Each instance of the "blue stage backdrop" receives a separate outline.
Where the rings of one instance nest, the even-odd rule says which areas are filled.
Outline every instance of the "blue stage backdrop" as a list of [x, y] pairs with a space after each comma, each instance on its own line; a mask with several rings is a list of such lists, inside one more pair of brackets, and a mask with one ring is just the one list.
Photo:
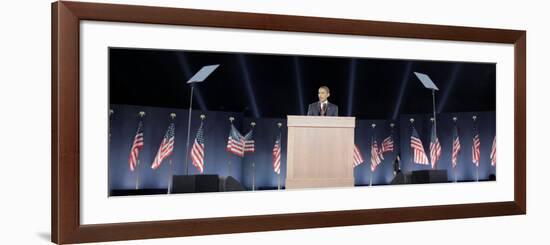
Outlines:
[[[139, 111], [144, 111], [144, 146], [139, 156], [140, 162], [138, 169], [140, 177], [140, 188], [166, 188], [168, 184], [170, 168], [169, 162], [171, 158], [174, 175], [185, 175], [185, 162], [188, 110], [167, 108], [112, 104], [111, 108], [114, 112], [110, 120], [109, 167], [109, 190], [135, 188], [136, 173], [129, 170], [128, 161], [130, 150], [137, 127]], [[234, 112], [206, 111], [193, 110], [192, 117], [190, 139], [190, 146], [192, 146], [200, 121], [200, 114], [206, 114], [204, 128], [205, 150], [205, 174], [228, 175], [228, 162], [231, 161], [231, 175], [241, 182], [247, 189], [252, 189], [252, 178], [254, 170], [256, 189], [271, 189], [277, 187], [277, 177], [272, 168], [272, 150], [279, 131], [276, 123], [282, 122], [282, 152], [281, 183], [284, 187], [286, 168], [286, 118], [245, 118], [242, 113]], [[431, 125], [429, 114], [417, 114], [413, 115], [402, 115], [392, 131], [389, 120], [356, 120], [355, 143], [359, 148], [365, 161], [354, 169], [355, 182], [357, 186], [369, 185], [371, 177], [373, 185], [388, 185], [393, 178], [393, 162], [398, 152], [401, 153], [401, 169], [406, 172], [423, 169], [431, 167], [411, 163], [410, 144], [411, 127], [409, 120], [412, 116], [415, 120], [414, 124], [421, 138], [426, 152], [429, 156], [430, 133]], [[437, 115], [438, 136], [442, 146], [442, 155], [438, 165], [438, 169], [448, 169], [448, 180], [454, 180], [454, 173], [450, 163], [453, 122], [451, 117], [458, 116], [459, 135], [462, 147], [456, 171], [458, 181], [473, 181], [476, 177], [476, 169], [472, 161], [471, 152], [473, 132], [472, 115], [477, 115], [477, 125], [481, 143], [481, 163], [479, 169], [479, 180], [488, 179], [490, 174], [495, 174], [495, 168], [490, 166], [489, 154], [495, 132], [495, 112], [465, 112], [464, 113], [442, 114]], [[254, 130], [255, 152], [247, 154], [243, 159], [225, 151], [230, 128], [229, 116], [235, 117], [234, 125], [244, 136], [250, 129], [250, 122], [257, 122]], [[176, 113], [176, 122], [174, 154], [162, 163], [161, 167], [155, 170], [151, 169], [151, 165], [170, 121], [170, 113]], [[372, 136], [379, 144], [392, 133], [395, 151], [386, 153], [382, 162], [371, 175], [370, 165]], [[189, 174], [198, 174], [198, 172], [189, 159]], [[370, 126], [376, 123], [376, 131]]]

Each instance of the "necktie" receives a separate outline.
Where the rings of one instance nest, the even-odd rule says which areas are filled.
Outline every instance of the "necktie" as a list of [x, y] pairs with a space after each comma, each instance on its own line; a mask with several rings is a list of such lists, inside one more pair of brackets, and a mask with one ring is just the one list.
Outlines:
[[323, 103], [321, 105], [321, 116], [325, 116], [326, 112], [326, 105], [327, 104]]

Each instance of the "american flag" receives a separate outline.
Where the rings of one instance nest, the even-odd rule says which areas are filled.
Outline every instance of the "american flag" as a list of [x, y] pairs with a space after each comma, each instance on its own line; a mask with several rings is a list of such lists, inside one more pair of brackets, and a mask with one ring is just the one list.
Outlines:
[[129, 166], [131, 171], [134, 171], [137, 165], [140, 150], [142, 149], [144, 144], [143, 131], [143, 122], [140, 120], [138, 124], [137, 132], [136, 133], [131, 149], [129, 157]]
[[173, 153], [174, 144], [175, 140], [175, 123], [171, 122], [160, 145], [157, 153], [153, 162], [151, 166], [152, 169], [156, 169], [159, 168], [163, 160], [168, 157]]
[[410, 144], [411, 144], [411, 148], [413, 151], [413, 162], [419, 164], [425, 165], [429, 165], [429, 161], [425, 152], [424, 149], [422, 142], [415, 128], [413, 126], [412, 130], [414, 130], [412, 132]]
[[430, 156], [432, 169], [435, 169], [438, 161], [440, 158], [442, 149], [438, 138], [436, 133], [435, 124], [432, 124], [431, 134], [430, 149]]
[[353, 163], [354, 168], [355, 167], [359, 165], [364, 162], [364, 160], [360, 151], [359, 147], [356, 145], [354, 145]]
[[255, 150], [255, 142], [253, 138], [253, 129], [251, 129], [244, 137], [245, 146], [244, 147], [244, 152], [254, 152]]
[[459, 152], [461, 151], [461, 146], [459, 137], [458, 133], [458, 129], [456, 125], [455, 126], [453, 132], [452, 154], [451, 161], [453, 169], [457, 165]]
[[491, 166], [496, 166], [496, 137], [495, 135], [493, 142], [491, 151], [490, 156], [491, 162]]
[[375, 171], [377, 166], [381, 163], [382, 159], [381, 159], [379, 150], [377, 142], [373, 137], [373, 140], [371, 146], [371, 171]]
[[273, 169], [275, 173], [280, 174], [281, 160], [281, 135], [279, 134], [276, 140], [273, 148], [272, 155], [273, 163], [272, 161], [273, 167]]
[[203, 124], [201, 120], [201, 123], [197, 132], [193, 146], [192, 145], [191, 156], [192, 162], [193, 164], [201, 174], [204, 172], [204, 151], [205, 153], [204, 139]]
[[393, 152], [393, 150], [394, 144], [392, 135], [389, 136], [383, 140], [382, 145], [381, 153], [389, 152]]
[[228, 139], [227, 147], [227, 151], [236, 155], [242, 157], [244, 156], [245, 142], [243, 137], [240, 133], [234, 126], [232, 123], [230, 133]]
[[477, 166], [479, 166], [480, 160], [480, 140], [479, 135], [477, 131], [475, 124], [474, 127], [474, 134], [472, 148], [472, 162]]

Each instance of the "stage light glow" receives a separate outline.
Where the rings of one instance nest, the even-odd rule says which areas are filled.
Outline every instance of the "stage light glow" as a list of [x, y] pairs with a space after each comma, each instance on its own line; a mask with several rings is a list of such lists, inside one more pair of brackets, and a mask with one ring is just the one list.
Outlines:
[[299, 62], [299, 58], [295, 55], [293, 58], [294, 63], [295, 75], [297, 90], [298, 97], [299, 101], [299, 110], [301, 115], [305, 115], [305, 106], [303, 99], [302, 89], [303, 85], [302, 78], [301, 70]]
[[[185, 77], [186, 78], [181, 81], [186, 81], [194, 74], [191, 70], [184, 53], [183, 52], [179, 52], [175, 55], [177, 55], [177, 59], [179, 63], [183, 70]], [[194, 98], [197, 103], [198, 103], [199, 107], [202, 111], [206, 111], [208, 110], [203, 96], [202, 95], [201, 91], [200, 86], [196, 86], [195, 83], [192, 83], [191, 86], [194, 86]]]
[[400, 109], [402, 102], [402, 98], [404, 94], [409, 78], [411, 74], [412, 65], [412, 61], [409, 61], [406, 66], [405, 71], [403, 74], [403, 78], [402, 80], [400, 89], [395, 106], [394, 112], [392, 118], [392, 120], [396, 120], [398, 115], [399, 115]]
[[453, 69], [449, 77], [448, 83], [443, 92], [443, 94], [440, 98], [438, 107], [437, 109], [437, 113], [441, 113], [446, 104], [449, 95], [451, 90], [452, 90], [455, 83], [457, 79], [459, 73], [462, 67], [462, 63], [457, 63], [453, 65]]
[[250, 105], [255, 118], [260, 118], [260, 115], [255, 96], [253, 89], [248, 67], [246, 62], [246, 58], [241, 54], [239, 54], [238, 57], [245, 84], [249, 102], [249, 106]]
[[352, 115], [354, 90], [355, 84], [357, 60], [355, 59], [351, 59], [350, 64], [348, 86], [349, 84], [348, 93], [347, 110], [346, 114], [347, 116], [351, 116]]

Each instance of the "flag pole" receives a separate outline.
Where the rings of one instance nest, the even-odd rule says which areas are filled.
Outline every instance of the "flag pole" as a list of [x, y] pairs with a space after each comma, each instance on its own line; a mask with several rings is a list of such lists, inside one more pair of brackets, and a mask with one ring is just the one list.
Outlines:
[[[169, 180], [168, 183], [167, 194], [169, 194], [171, 193], [172, 185], [173, 172], [172, 157], [170, 157], [169, 162], [169, 167], [170, 165], [168, 179]], [[171, 113], [170, 116], [173, 123], [174, 118], [175, 120], [176, 115], [175, 113]], [[175, 136], [175, 131], [174, 134]]]
[[[227, 177], [229, 177], [231, 173], [231, 158], [229, 158], [228, 162], [228, 166]], [[233, 125], [234, 117], [229, 117], [230, 124]]]
[[[392, 141], [394, 140], [394, 129], [395, 123], [391, 122], [393, 123], [390, 123], [390, 133]], [[394, 162], [397, 157], [397, 154], [395, 154], [394, 155]], [[396, 147], [395, 143], [394, 141], [394, 145], [393, 149], [397, 148]], [[393, 152], [395, 153], [395, 151]], [[400, 169], [400, 166], [399, 167]]]
[[[394, 129], [395, 123], [391, 122], [393, 123], [390, 123], [390, 134], [392, 141], [394, 138]], [[393, 165], [397, 159], [398, 152], [396, 155], [395, 150], [391, 151], [394, 153], [394, 160], [392, 160], [391, 164]], [[401, 168], [401, 164], [399, 160], [397, 167], [397, 168], [400, 172]], [[393, 149], [396, 149], [397, 147], [397, 145], [395, 143], [397, 141], [394, 141], [394, 146]], [[394, 176], [397, 175], [397, 171], [396, 170]]]
[[[480, 161], [481, 160], [477, 159], [476, 166], [476, 182], [480, 181], [479, 180], [479, 169]], [[472, 116], [472, 117], [474, 125], [474, 130], [475, 130], [474, 134], [478, 134], [477, 130], [476, 123], [477, 116], [476, 115]], [[474, 150], [473, 148], [472, 150]]]
[[[410, 150], [409, 156], [411, 160], [411, 171], [412, 171], [414, 164], [413, 157], [413, 153], [412, 149], [410, 145], [410, 142], [409, 145], [409, 152]], [[408, 120], [411, 122], [411, 127], [414, 127], [414, 118], [412, 118]], [[412, 137], [409, 137], [409, 142], [411, 138]], [[412, 135], [412, 132], [411, 133]]]
[[[254, 163], [255, 158], [253, 155], [252, 164], [252, 189], [254, 192], [255, 188], [255, 161]], [[256, 124], [254, 121], [250, 123], [252, 129], [253, 131], [253, 129]]]
[[[135, 171], [136, 173], [136, 182], [135, 189], [137, 190], [139, 189], [139, 185], [140, 177], [139, 172], [140, 160], [138, 155], [138, 157]], [[145, 116], [145, 112], [144, 111], [140, 111], [138, 114], [140, 118], [139, 120], [142, 121], [144, 116]]]
[[[202, 114], [200, 115], [201, 121], [201, 125], [203, 125], [204, 120], [206, 117], [206, 115]], [[201, 175], [204, 174], [204, 167], [205, 169], [204, 158], [203, 160], [203, 164], [202, 168], [203, 166], [203, 171], [200, 173]], [[204, 139], [204, 134], [203, 136], [203, 141]]]
[[[371, 138], [371, 166], [370, 171], [369, 186], [372, 186], [373, 170], [372, 163], [373, 165], [372, 161], [373, 157], [372, 155], [372, 151], [374, 142], [374, 135], [376, 124], [373, 123], [371, 126], [373, 130], [373, 134]], [[376, 154], [378, 154], [377, 152]]]
[[187, 136], [185, 162], [185, 175], [188, 175], [189, 170], [188, 168], [189, 148], [190, 135], [191, 121], [192, 108], [193, 96], [194, 87], [192, 83], [191, 85], [190, 100], [189, 104], [188, 117], [187, 132]]
[[[432, 90], [433, 114], [433, 122], [435, 134], [435, 135], [437, 139], [437, 128], [436, 111], [435, 93], [435, 89], [430, 89]], [[438, 169], [437, 163], [434, 163], [434, 169]]]
[[[430, 156], [430, 161], [432, 165], [433, 163], [433, 169], [437, 169], [437, 163], [433, 161], [435, 160], [433, 158], [432, 160], [431, 149], [432, 133], [430, 130], [430, 147], [429, 151], [430, 150], [429, 154]], [[433, 125], [434, 129], [436, 135], [435, 135], [437, 139], [437, 132], [435, 128], [436, 128], [435, 119], [434, 117], [431, 117], [430, 120]]]
[[[457, 155], [457, 162], [453, 168], [454, 176], [454, 182], [457, 183], [457, 171], [458, 157], [458, 152]], [[453, 117], [453, 120], [455, 128], [456, 130], [457, 126], [456, 124], [457, 122], [457, 116]], [[452, 141], [452, 149], [454, 149], [454, 136], [453, 134]], [[457, 132], [457, 138], [459, 138], [458, 135], [458, 129]], [[454, 154], [453, 152], [452, 154]], [[452, 166], [452, 163], [451, 164]]]
[[[281, 153], [281, 162], [279, 164], [279, 172], [277, 173], [278, 177], [278, 190], [282, 189], [281, 188], [281, 176], [280, 171], [282, 167], [282, 137], [278, 137], [280, 138], [279, 145], [279, 146]], [[277, 125], [279, 129], [279, 135], [282, 136], [281, 128], [282, 124], [282, 123], [278, 122]]]

